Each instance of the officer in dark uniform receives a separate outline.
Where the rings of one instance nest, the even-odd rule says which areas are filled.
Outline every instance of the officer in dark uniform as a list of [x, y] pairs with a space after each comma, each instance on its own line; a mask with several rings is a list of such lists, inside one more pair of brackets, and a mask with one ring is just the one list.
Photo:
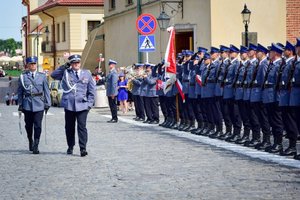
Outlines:
[[227, 141], [234, 142], [240, 138], [241, 126], [241, 120], [236, 102], [234, 100], [234, 90], [233, 86], [234, 80], [235, 75], [240, 65], [240, 63], [238, 59], [239, 49], [233, 45], [230, 45], [230, 57], [231, 61], [229, 66], [225, 70], [223, 79], [224, 91], [223, 97], [224, 101], [224, 119], [226, 119], [231, 122], [234, 128], [233, 133], [234, 134], [229, 134], [225, 137], [221, 138], [226, 140]]
[[201, 75], [204, 67], [204, 55], [207, 51], [207, 49], [203, 47], [198, 47], [197, 57], [198, 55], [199, 59], [194, 62], [195, 66], [195, 93], [197, 98], [196, 103], [196, 104], [194, 107], [195, 115], [197, 122], [198, 126], [197, 129], [195, 129], [191, 131], [193, 134], [200, 135], [202, 132], [204, 128], [204, 123], [207, 124], [207, 121], [205, 113], [205, 108], [201, 97], [202, 79]]
[[68, 147], [67, 154], [73, 154], [73, 148], [75, 144], [75, 123], [77, 119], [77, 130], [78, 134], [80, 151], [80, 155], [83, 157], [87, 155], [86, 147], [88, 136], [86, 125], [87, 117], [89, 111], [94, 104], [95, 94], [95, 82], [90, 71], [81, 68], [81, 56], [76, 54], [72, 55], [68, 58], [69, 62], [59, 67], [59, 68], [52, 72], [51, 77], [56, 80], [62, 80], [62, 87], [64, 91], [62, 98], [61, 105], [65, 110], [65, 125], [66, 135]]
[[[281, 109], [282, 113], [282, 118], [286, 132], [287, 132], [287, 136], [292, 142], [290, 143], [293, 143], [293, 141], [299, 133], [297, 125], [297, 122], [295, 110], [291, 107], [289, 106], [290, 100], [290, 87], [289, 80], [288, 80], [291, 75], [291, 71], [295, 64], [297, 60], [294, 55], [295, 53], [295, 48], [291, 43], [287, 41], [286, 44], [284, 51], [284, 57], [286, 58], [285, 62], [285, 66], [282, 66], [282, 70], [280, 71], [279, 71], [277, 80], [276, 85], [276, 90], [279, 94], [279, 105]], [[274, 135], [274, 142], [273, 146], [269, 149], [267, 151], [271, 153], [280, 153], [283, 151], [282, 140], [283, 139], [282, 134], [276, 134], [278, 135]]]
[[143, 72], [143, 64], [139, 63], [136, 63], [135, 66], [136, 73], [135, 71], [135, 77], [133, 77], [131, 81], [132, 81], [133, 85], [132, 91], [133, 97], [134, 102], [136, 111], [136, 116], [134, 119], [134, 120], [139, 121], [144, 121], [145, 119], [144, 100], [142, 96], [141, 95], [141, 85], [143, 81], [143, 76], [142, 78]]
[[[296, 50], [296, 56], [294, 64], [292, 66], [289, 75], [290, 73], [289, 84], [291, 89], [290, 96], [290, 107], [295, 110], [296, 118], [298, 121], [297, 125], [298, 129], [298, 136], [294, 135], [290, 137], [293, 141], [293, 144], [296, 139], [296, 138], [300, 136], [300, 125], [299, 121], [300, 117], [300, 38], [297, 38], [297, 42], [295, 46]], [[300, 160], [300, 154], [299, 154], [294, 157], [294, 158], [298, 160]]]
[[168, 119], [167, 102], [166, 97], [163, 90], [163, 85], [165, 73], [165, 69], [163, 65], [162, 64], [158, 64], [157, 67], [157, 72], [153, 72], [155, 73], [157, 77], [156, 88], [156, 94], [158, 95], [159, 99], [160, 106], [164, 117], [164, 121], [160, 124], [158, 125], [164, 127], [167, 123], [171, 123], [170, 121], [172, 120]]
[[108, 64], [109, 66], [109, 73], [107, 76], [107, 82], [106, 95], [108, 98], [109, 106], [111, 111], [112, 119], [106, 122], [111, 123], [116, 123], [118, 122], [117, 111], [117, 99], [118, 91], [117, 87], [118, 81], [118, 74], [115, 68], [115, 67], [117, 63], [116, 61], [110, 59]]
[[[37, 72], [37, 57], [28, 57], [26, 60], [28, 71], [23, 72], [20, 76], [19, 80], [18, 89], [18, 98], [19, 106], [18, 111], [24, 113], [25, 119], [25, 127], [29, 143], [29, 151], [33, 151], [33, 154], [39, 154], [39, 150], [38, 148], [42, 127], [43, 111], [46, 114], [51, 105], [50, 92], [46, 76], [44, 73]], [[33, 128], [34, 130], [34, 138], [33, 135]]]

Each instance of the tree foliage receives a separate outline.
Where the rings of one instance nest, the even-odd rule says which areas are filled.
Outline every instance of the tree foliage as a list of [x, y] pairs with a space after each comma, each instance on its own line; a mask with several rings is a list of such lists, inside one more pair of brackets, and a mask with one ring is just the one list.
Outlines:
[[0, 39], [0, 51], [4, 51], [6, 53], [10, 54], [10, 56], [15, 56], [16, 54], [15, 50], [17, 49], [21, 49], [22, 47], [22, 43], [14, 40], [15, 39], [12, 38], [4, 40]]

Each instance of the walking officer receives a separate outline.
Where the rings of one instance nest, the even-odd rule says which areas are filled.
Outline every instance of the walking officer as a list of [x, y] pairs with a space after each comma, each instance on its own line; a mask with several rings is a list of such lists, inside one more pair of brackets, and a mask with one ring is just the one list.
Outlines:
[[88, 138], [88, 134], [86, 126], [87, 116], [89, 111], [94, 104], [95, 94], [95, 83], [92, 76], [91, 72], [89, 70], [85, 70], [81, 68], [81, 55], [74, 54], [68, 58], [68, 62], [52, 72], [51, 77], [56, 80], [61, 80], [62, 82], [63, 94], [61, 104], [65, 111], [65, 127], [67, 143], [68, 145], [67, 154], [73, 154], [73, 148], [75, 144], [75, 123], [77, 120], [77, 130], [78, 134], [80, 151], [80, 155], [83, 157], [87, 155], [86, 146]]
[[[18, 98], [19, 106], [18, 111], [24, 113], [25, 119], [25, 128], [27, 133], [27, 137], [29, 142], [29, 151], [33, 151], [33, 154], [39, 154], [39, 150], [38, 148], [42, 127], [43, 111], [46, 114], [51, 105], [49, 85], [45, 74], [37, 71], [37, 57], [28, 57], [26, 60], [28, 70], [24, 72], [20, 75], [18, 86]], [[34, 138], [33, 135], [33, 128], [34, 130]]]
[[111, 110], [112, 119], [106, 122], [111, 123], [116, 123], [118, 122], [117, 111], [117, 99], [118, 91], [117, 87], [118, 81], [118, 74], [115, 68], [115, 67], [117, 63], [116, 61], [110, 59], [108, 64], [109, 66], [109, 73], [107, 77], [107, 83], [106, 94], [108, 98], [110, 110]]

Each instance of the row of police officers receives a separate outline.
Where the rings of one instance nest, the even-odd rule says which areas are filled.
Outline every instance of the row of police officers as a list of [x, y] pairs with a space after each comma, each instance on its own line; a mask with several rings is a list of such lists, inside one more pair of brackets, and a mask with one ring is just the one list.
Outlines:
[[[161, 126], [219, 139], [272, 153], [278, 153], [284, 156], [292, 156], [296, 159], [300, 159], [297, 154], [296, 143], [299, 136], [300, 126], [300, 39], [299, 37], [295, 46], [287, 41], [285, 45], [272, 43], [270, 47], [265, 47], [261, 44], [237, 47], [233, 45], [227, 46], [222, 45], [218, 48], [212, 46], [209, 51], [205, 48], [199, 47], [196, 53], [189, 50], [184, 50], [177, 55], [177, 66], [176, 81], [168, 92], [164, 93], [164, 85], [167, 79], [163, 63], [153, 66], [150, 78], [156, 79], [156, 93], [142, 93], [144, 86], [153, 87], [142, 77], [134, 79], [134, 85], [133, 89], [136, 108], [136, 121], [144, 120], [144, 109], [148, 106], [144, 98], [148, 95], [158, 97], [163, 115], [165, 119]], [[285, 132], [289, 142], [288, 148], [284, 149], [282, 143]], [[178, 125], [177, 115], [181, 119]], [[136, 70], [140, 70], [140, 65], [137, 65]]]

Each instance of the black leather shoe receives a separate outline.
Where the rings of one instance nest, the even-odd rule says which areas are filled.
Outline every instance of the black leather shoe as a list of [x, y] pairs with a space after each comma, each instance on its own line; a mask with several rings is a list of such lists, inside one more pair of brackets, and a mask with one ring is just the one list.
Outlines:
[[260, 140], [254, 139], [253, 138], [250, 142], [246, 142], [244, 145], [244, 146], [249, 147], [254, 147], [261, 142], [258, 141]]
[[68, 155], [73, 154], [73, 148], [70, 148], [70, 146], [67, 150], [67, 154], [70, 154]]
[[283, 151], [280, 155], [283, 156], [296, 156], [297, 154], [297, 152], [296, 147], [288, 147], [287, 149]]
[[266, 148], [265, 151], [271, 153], [282, 153], [283, 152], [283, 148], [282, 144], [275, 144], [269, 149]]
[[172, 129], [178, 129], [178, 126], [176, 121], [174, 124], [173, 122], [173, 125], [169, 128]]
[[255, 149], [260, 150], [265, 150], [267, 148], [271, 146], [272, 145], [268, 142], [264, 141], [260, 143], [258, 143], [255, 147]]
[[248, 142], [250, 142], [250, 140], [248, 136], [243, 136], [243, 137], [235, 142], [237, 144], [244, 144]]
[[226, 133], [220, 136], [219, 138], [220, 140], [224, 140], [228, 138], [229, 137], [231, 137], [232, 133], [230, 132], [226, 132]]
[[150, 124], [159, 124], [159, 121], [157, 120], [153, 120], [148, 123]]
[[300, 160], [300, 154], [296, 155], [294, 157], [295, 160]]
[[80, 151], [81, 158], [82, 157], [89, 155], [88, 154], [88, 152], [84, 149]]
[[142, 122], [146, 120], [143, 118], [139, 118], [135, 121], [142, 121]]
[[136, 121], [138, 118], [139, 120], [139, 117], [136, 117], [132, 119]]
[[167, 121], [166, 119], [163, 123], [159, 124], [159, 126], [164, 126], [167, 122]]
[[117, 119], [113, 119], [109, 121], [106, 122], [111, 123], [117, 123], [119, 121]]
[[145, 121], [142, 122], [144, 123], [148, 123], [152, 121], [148, 119]]
[[33, 154], [39, 154], [38, 143], [39, 145], [39, 140], [36, 141], [36, 139], [33, 144]]
[[29, 141], [29, 151], [33, 151], [33, 141]]
[[224, 134], [220, 131], [216, 131], [215, 133], [209, 136], [209, 137], [213, 139], [217, 138], [221, 135]]

